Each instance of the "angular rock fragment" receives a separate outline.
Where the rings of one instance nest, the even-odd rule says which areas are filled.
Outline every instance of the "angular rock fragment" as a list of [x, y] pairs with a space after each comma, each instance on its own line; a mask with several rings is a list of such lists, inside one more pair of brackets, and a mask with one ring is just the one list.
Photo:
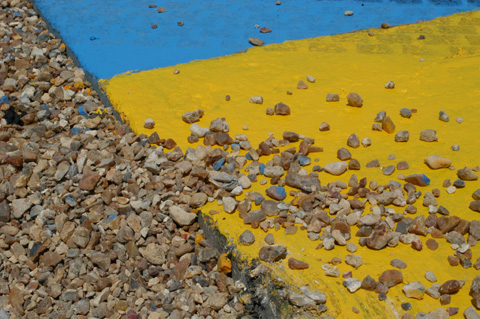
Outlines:
[[348, 105], [352, 106], [353, 107], [362, 107], [364, 102], [362, 98], [356, 93], [349, 93], [347, 97]]

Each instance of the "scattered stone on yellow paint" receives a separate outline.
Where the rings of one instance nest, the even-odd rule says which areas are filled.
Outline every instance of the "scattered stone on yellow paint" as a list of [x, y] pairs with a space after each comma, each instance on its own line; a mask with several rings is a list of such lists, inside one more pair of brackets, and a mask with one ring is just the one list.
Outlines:
[[225, 273], [230, 273], [232, 269], [232, 266], [231, 261], [227, 256], [227, 254], [223, 253], [225, 254], [221, 254], [218, 260], [218, 264], [217, 262], [218, 267], [218, 271]]
[[[348, 137], [354, 132], [360, 139], [369, 138], [371, 146], [351, 150], [353, 157], [361, 163], [361, 170], [349, 171], [338, 177], [318, 172], [322, 185], [338, 181], [347, 182], [352, 174], [384, 186], [392, 180], [402, 182], [396, 175], [384, 176], [379, 168], [365, 168], [367, 162], [378, 159], [382, 167], [407, 161], [409, 168], [402, 172], [405, 176], [426, 173], [431, 180], [430, 185], [421, 188], [422, 194], [440, 188], [439, 204], [449, 209], [451, 214], [467, 220], [478, 219], [478, 214], [469, 210], [470, 195], [479, 187], [477, 182], [467, 182], [466, 187], [448, 195], [441, 186], [445, 179], [456, 180], [455, 171], [428, 169], [423, 159], [432, 154], [449, 158], [457, 169], [466, 166], [475, 167], [480, 157], [480, 92], [478, 86], [478, 75], [480, 71], [480, 43], [473, 38], [480, 33], [480, 11], [473, 11], [411, 25], [374, 30], [375, 36], [370, 36], [364, 31], [255, 47], [246, 52], [216, 59], [192, 62], [181, 66], [183, 76], [173, 76], [173, 70], [179, 66], [117, 76], [102, 84], [116, 109], [124, 114], [137, 134], [149, 134], [143, 127], [144, 119], [150, 117], [160, 124], [158, 133], [161, 138], [172, 137], [183, 150], [194, 145], [187, 143], [190, 126], [182, 122], [181, 115], [190, 110], [193, 105], [206, 111], [198, 125], [206, 128], [213, 119], [224, 116], [230, 127], [230, 136], [247, 133], [251, 144], [254, 148], [271, 133], [280, 140], [284, 131], [293, 131], [316, 140], [314, 145], [324, 148], [323, 154], [309, 154], [322, 167], [329, 163], [338, 161], [336, 151], [345, 146]], [[385, 301], [378, 300], [377, 294], [362, 290], [346, 294], [340, 278], [326, 277], [321, 266], [334, 258], [344, 259], [348, 253], [345, 247], [335, 246], [333, 250], [315, 249], [319, 242], [308, 239], [306, 230], [299, 230], [295, 235], [285, 236], [282, 231], [253, 229], [245, 225], [236, 213], [227, 215], [216, 202], [209, 202], [201, 211], [221, 211], [209, 216], [230, 242], [238, 243], [238, 237], [248, 227], [258, 240], [251, 246], [236, 245], [238, 255], [249, 260], [257, 258], [267, 233], [275, 235], [275, 245], [283, 245], [291, 252], [290, 257], [306, 261], [310, 266], [309, 270], [300, 272], [289, 269], [286, 260], [271, 266], [272, 278], [279, 278], [287, 284], [305, 285], [327, 294], [328, 315], [338, 318], [351, 318], [351, 312], [340, 310], [355, 307], [361, 311], [356, 318], [399, 318], [403, 312], [401, 306], [405, 299], [401, 285], [390, 288]], [[354, 270], [343, 263], [336, 265], [341, 272], [352, 271], [354, 278], [363, 279], [367, 274], [377, 279], [382, 272], [391, 268], [390, 261], [395, 258], [405, 261], [408, 268], [401, 270], [406, 282], [419, 281], [427, 287], [424, 275], [427, 270], [434, 270], [439, 282], [453, 279], [470, 281], [478, 274], [475, 269], [452, 268], [445, 257], [454, 253], [446, 240], [438, 239], [438, 249], [417, 251], [406, 245], [375, 251], [360, 246], [356, 253], [363, 258], [364, 266]], [[394, 134], [371, 130], [376, 113], [384, 110], [396, 125], [396, 131], [405, 130], [411, 134], [407, 143], [395, 143]], [[264, 109], [281, 101], [292, 107], [292, 114], [287, 117], [267, 117]], [[438, 300], [426, 297], [420, 301], [412, 301], [412, 313], [432, 311], [441, 305]], [[284, 93], [295, 87], [306, 74], [316, 74], [316, 84], [290, 95]], [[467, 289], [461, 289], [452, 299], [452, 306], [465, 309], [471, 304]], [[357, 92], [366, 101], [361, 109], [347, 106], [347, 94]], [[436, 130], [439, 142], [427, 143], [420, 141], [420, 132], [425, 129]], [[462, 124], [437, 120], [440, 109], [452, 117], [465, 119]], [[325, 96], [330, 92], [339, 93], [340, 101], [335, 103], [325, 102]], [[400, 117], [401, 108], [416, 109], [411, 118]], [[250, 190], [264, 194], [266, 186], [253, 182]], [[417, 215], [429, 216], [428, 208], [417, 203]], [[263, 96], [263, 105], [248, 103], [251, 96]], [[396, 89], [385, 90], [385, 82], [395, 78]], [[322, 132], [317, 129], [322, 122], [330, 123], [331, 130]], [[474, 258], [480, 255], [480, 245], [471, 247]], [[454, 153], [449, 147], [460, 144], [461, 150]], [[293, 201], [288, 187], [285, 202]], [[272, 156], [259, 158], [264, 164], [271, 160]], [[423, 41], [416, 40], [420, 33], [426, 35]], [[226, 93], [236, 98], [225, 102]], [[405, 209], [391, 206], [398, 214]], [[311, 165], [303, 168], [309, 173], [312, 169]], [[390, 154], [395, 155], [395, 160], [388, 159]], [[298, 147], [298, 142], [286, 147]], [[371, 208], [367, 202], [365, 213]], [[422, 242], [431, 237], [421, 237]], [[248, 125], [248, 133], [242, 129]]]

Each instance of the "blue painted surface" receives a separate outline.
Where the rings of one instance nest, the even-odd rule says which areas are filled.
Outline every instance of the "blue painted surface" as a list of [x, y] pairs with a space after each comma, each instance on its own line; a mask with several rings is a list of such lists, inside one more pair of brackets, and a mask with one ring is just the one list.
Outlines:
[[[395, 25], [426, 20], [459, 12], [477, 9], [480, 4], [480, 0], [367, 0], [363, 1], [351, 0], [283, 0], [281, 5], [275, 5], [275, 0], [189, 0], [161, 1], [131, 0], [34, 0], [46, 18], [60, 34], [79, 59], [82, 66], [98, 78], [108, 78], [127, 71], [146, 70], [189, 62], [193, 60], [210, 58], [229, 54], [249, 48], [248, 37], [255, 37], [265, 40], [266, 44], [347, 32], [379, 26], [385, 22]], [[255, 24], [272, 29], [273, 33], [263, 34], [254, 28]], [[158, 13], [156, 8], [149, 8], [148, 4], [156, 4], [167, 9], [167, 13]], [[343, 16], [346, 10], [355, 11], [353, 16]], [[186, 23], [181, 28], [177, 24], [178, 20]], [[159, 25], [156, 29], [151, 28], [153, 24]]]

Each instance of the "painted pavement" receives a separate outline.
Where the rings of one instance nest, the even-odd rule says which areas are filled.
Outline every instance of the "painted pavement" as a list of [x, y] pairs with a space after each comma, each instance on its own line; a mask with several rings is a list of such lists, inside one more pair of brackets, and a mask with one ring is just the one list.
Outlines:
[[[430, 186], [421, 188], [422, 193], [440, 188], [439, 204], [449, 209], [452, 214], [467, 220], [479, 219], [468, 207], [472, 192], [480, 188], [477, 180], [449, 195], [441, 185], [445, 179], [456, 180], [455, 170], [429, 170], [422, 159], [433, 153], [449, 158], [456, 169], [479, 166], [480, 143], [480, 11], [469, 11], [418, 23], [414, 22], [477, 8], [477, 1], [303, 1], [300, 7], [297, 2], [285, 1], [278, 7], [271, 1], [211, 1], [207, 7], [203, 1], [170, 1], [161, 4], [168, 12], [160, 14], [146, 2], [55, 1], [37, 0], [40, 9], [73, 50], [86, 70], [99, 78], [112, 105], [125, 116], [136, 133], [150, 135], [154, 130], [163, 138], [172, 137], [183, 150], [196, 145], [188, 144], [189, 126], [180, 119], [183, 113], [200, 108], [206, 113], [198, 124], [206, 128], [213, 119], [224, 117], [230, 126], [230, 135], [243, 134], [248, 136], [254, 148], [271, 134], [280, 139], [284, 131], [293, 131], [315, 139], [315, 145], [323, 148], [324, 152], [311, 154], [312, 164], [303, 168], [311, 173], [313, 166], [337, 161], [336, 152], [352, 133], [372, 139], [372, 146], [349, 150], [361, 164], [361, 168], [336, 177], [320, 171], [319, 177], [323, 186], [338, 180], [347, 182], [352, 174], [384, 185], [392, 181], [402, 182], [400, 174], [425, 173], [431, 180]], [[426, 296], [421, 300], [406, 298], [399, 285], [390, 289], [386, 301], [379, 301], [377, 294], [361, 290], [351, 295], [342, 285], [342, 278], [326, 277], [321, 267], [335, 257], [345, 260], [346, 248], [337, 246], [332, 250], [316, 249], [320, 241], [310, 241], [299, 223], [296, 235], [285, 235], [284, 229], [267, 231], [274, 235], [276, 243], [287, 246], [291, 256], [309, 263], [310, 269], [303, 271], [289, 269], [286, 260], [272, 267], [274, 276], [289, 284], [298, 286], [309, 284], [311, 288], [327, 293], [327, 314], [339, 318], [400, 318], [404, 312], [400, 304], [410, 301], [413, 314], [432, 311], [441, 306], [439, 300]], [[406, 245], [374, 251], [361, 246], [355, 254], [362, 256], [364, 264], [356, 270], [343, 262], [339, 265], [340, 273], [351, 271], [354, 278], [362, 279], [368, 274], [377, 279], [384, 270], [391, 269], [390, 261], [397, 257], [409, 265], [403, 271], [404, 283], [419, 281], [427, 287], [431, 285], [424, 277], [426, 270], [433, 270], [440, 284], [450, 279], [465, 280], [468, 284], [453, 297], [451, 305], [461, 308], [457, 319], [470, 304], [469, 283], [478, 273], [475, 268], [450, 267], [446, 257], [455, 253], [444, 239], [438, 239], [439, 249], [417, 251]], [[202, 209], [207, 215], [210, 210], [222, 211], [212, 216], [223, 234], [238, 247], [237, 254], [248, 259], [256, 258], [267, 233], [244, 225], [236, 213], [227, 215], [215, 200]], [[395, 143], [393, 134], [371, 130], [377, 112], [386, 111], [396, 125], [396, 131], [409, 130], [411, 139], [406, 143]], [[265, 110], [280, 102], [288, 104], [293, 114], [285, 117], [265, 115]], [[395, 164], [406, 160], [411, 168], [385, 176], [380, 168]], [[256, 241], [252, 246], [241, 246], [237, 238], [246, 228], [255, 233]], [[365, 101], [362, 108], [347, 107], [346, 95], [356, 91]], [[428, 143], [419, 140], [420, 131], [427, 128], [437, 130], [438, 142]], [[251, 48], [244, 52], [230, 54], [249, 48], [248, 37], [263, 38], [269, 45]], [[400, 117], [400, 108], [417, 109], [410, 119]], [[157, 124], [152, 131], [142, 126], [146, 118], [153, 118]], [[327, 93], [339, 93], [341, 101], [326, 103]], [[395, 24], [415, 23], [388, 29], [377, 28], [384, 22]], [[438, 121], [439, 110], [443, 110], [451, 117], [449, 122]], [[250, 96], [263, 96], [263, 105], [249, 103]], [[382, 167], [366, 168], [364, 164], [378, 158]], [[260, 34], [254, 24], [271, 28], [273, 33]], [[331, 131], [321, 133], [318, 128], [322, 122], [330, 123]], [[417, 216], [429, 214], [419, 199]], [[251, 189], [265, 194], [266, 186], [254, 183]], [[297, 90], [298, 80], [306, 81], [309, 89]], [[474, 261], [480, 256], [479, 247], [471, 247]], [[384, 86], [387, 81], [395, 81], [395, 89], [387, 90]], [[315, 84], [307, 82], [307, 74], [316, 77]], [[345, 10], [355, 11], [352, 17], [343, 16]], [[450, 147], [457, 143], [461, 149], [455, 153]], [[260, 161], [266, 164], [272, 157], [261, 157]], [[148, 70], [143, 72], [119, 74], [133, 70]], [[364, 30], [351, 33], [343, 33], [367, 28], [373, 35]], [[354, 314], [351, 307], [359, 308], [360, 314]], [[176, 25], [178, 21], [185, 21], [183, 28]], [[398, 214], [405, 208], [393, 207]], [[294, 200], [289, 194], [285, 202]], [[421, 239], [424, 244], [430, 235]], [[359, 243], [354, 235], [351, 241]]]

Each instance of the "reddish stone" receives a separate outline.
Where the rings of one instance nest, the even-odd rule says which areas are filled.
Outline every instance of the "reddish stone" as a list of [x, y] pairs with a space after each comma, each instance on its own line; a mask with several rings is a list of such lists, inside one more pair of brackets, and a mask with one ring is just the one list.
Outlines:
[[175, 141], [174, 140], [169, 138], [169, 139], [166, 140], [164, 144], [164, 147], [170, 150], [171, 149], [172, 149], [177, 145]]
[[459, 258], [458, 258], [454, 256], [448, 256], [447, 258], [450, 265], [453, 266], [458, 266], [459, 262]]
[[275, 105], [275, 114], [278, 115], [290, 115], [291, 113], [289, 106], [281, 102]]
[[6, 164], [10, 164], [16, 167], [22, 167], [23, 163], [23, 158], [19, 156], [7, 156], [7, 159], [6, 157], [5, 162]]
[[309, 269], [309, 264], [306, 262], [298, 260], [294, 258], [289, 258], [288, 261], [288, 265], [290, 269], [297, 270]]
[[449, 280], [440, 286], [439, 290], [440, 294], [455, 294], [461, 289], [461, 285], [459, 281], [457, 280]]
[[160, 145], [160, 144], [162, 141], [159, 137], [158, 133], [157, 132], [153, 132], [148, 138], [148, 140], [149, 144], [153, 144]]
[[403, 283], [403, 276], [401, 272], [397, 270], [387, 270], [382, 273], [379, 278], [379, 281], [383, 284], [389, 288], [394, 286], [400, 283]]
[[457, 307], [449, 307], [448, 306], [447, 311], [449, 314], [449, 316], [453, 316], [457, 314], [459, 310], [459, 308]]
[[100, 178], [100, 175], [94, 172], [88, 172], [90, 173], [86, 173], [82, 178], [79, 183], [79, 188], [83, 190], [87, 190], [90, 191], [94, 189], [96, 185]]
[[423, 243], [418, 239], [414, 239], [416, 240], [413, 240], [411, 244], [412, 248], [418, 251], [421, 251], [423, 248]]

